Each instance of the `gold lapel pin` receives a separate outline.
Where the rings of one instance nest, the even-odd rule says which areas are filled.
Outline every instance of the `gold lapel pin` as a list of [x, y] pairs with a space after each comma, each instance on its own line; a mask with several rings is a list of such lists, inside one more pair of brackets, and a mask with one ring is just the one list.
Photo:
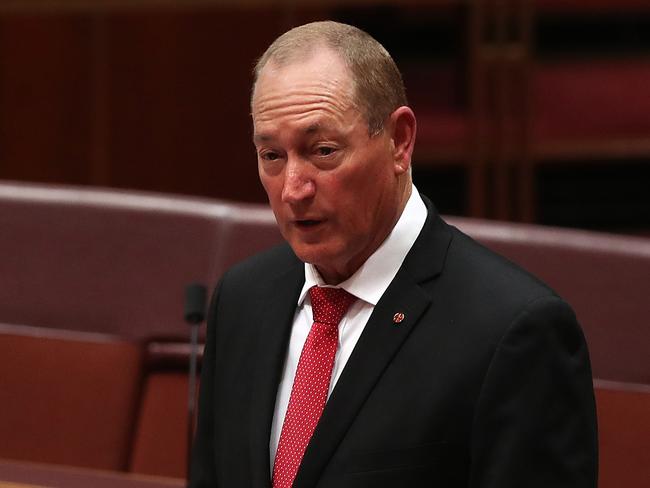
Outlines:
[[394, 314], [393, 318], [393, 322], [396, 324], [400, 324], [405, 318], [405, 314], [401, 312], [398, 312]]

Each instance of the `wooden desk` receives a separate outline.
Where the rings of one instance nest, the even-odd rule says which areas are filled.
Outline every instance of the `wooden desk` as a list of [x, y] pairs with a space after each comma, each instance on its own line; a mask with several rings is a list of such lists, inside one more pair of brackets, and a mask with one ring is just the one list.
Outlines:
[[102, 471], [80, 468], [41, 464], [4, 460], [0, 460], [0, 488], [136, 488], [185, 488], [185, 481], [180, 479], [145, 476], [125, 473]]

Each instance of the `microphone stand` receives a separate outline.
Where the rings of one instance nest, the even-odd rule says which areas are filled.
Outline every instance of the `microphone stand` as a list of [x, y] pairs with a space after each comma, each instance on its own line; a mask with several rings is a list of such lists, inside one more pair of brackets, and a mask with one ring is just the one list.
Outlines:
[[185, 290], [185, 309], [184, 316], [185, 320], [190, 326], [190, 351], [188, 381], [188, 411], [187, 434], [187, 472], [186, 474], [188, 486], [190, 479], [192, 446], [193, 442], [196, 412], [197, 367], [198, 359], [198, 338], [200, 325], [203, 321], [205, 316], [206, 294], [206, 287], [198, 283], [194, 283], [187, 286]]

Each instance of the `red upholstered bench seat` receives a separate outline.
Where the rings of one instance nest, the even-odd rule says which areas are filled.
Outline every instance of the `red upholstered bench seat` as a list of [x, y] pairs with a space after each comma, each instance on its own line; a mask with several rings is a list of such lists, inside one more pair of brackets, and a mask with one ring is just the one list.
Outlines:
[[598, 416], [600, 461], [599, 472], [599, 487], [604, 488], [647, 486], [650, 476], [650, 385], [640, 385], [600, 381], [595, 381]]
[[184, 477], [187, 469], [188, 440], [187, 436], [188, 404], [187, 406], [188, 378], [187, 371], [157, 371], [148, 375], [144, 385], [141, 405], [133, 443], [133, 449], [129, 471], [136, 473], [175, 477]]
[[191, 282], [200, 281], [211, 287], [226, 268], [247, 256], [282, 240], [268, 207], [153, 193], [51, 185], [38, 185], [0, 182], [0, 252], [4, 257], [0, 262], [0, 321], [44, 327], [100, 332], [141, 340], [157, 337], [186, 338], [188, 330], [182, 319], [184, 287]]
[[111, 471], [65, 466], [60, 466], [26, 462], [9, 461], [0, 459], [0, 488], [7, 488], [109, 488], [186, 488], [186, 480], [158, 477], [154, 477]]
[[[187, 469], [188, 439], [188, 367], [190, 351], [189, 343], [154, 341], [146, 346], [146, 377], [144, 383], [138, 416], [135, 429], [129, 471], [136, 473], [177, 477], [184, 477]], [[201, 361], [203, 345], [198, 352]]]
[[0, 458], [72, 465], [99, 469], [124, 470], [127, 464], [142, 372], [142, 354], [139, 346], [109, 335], [0, 324]]

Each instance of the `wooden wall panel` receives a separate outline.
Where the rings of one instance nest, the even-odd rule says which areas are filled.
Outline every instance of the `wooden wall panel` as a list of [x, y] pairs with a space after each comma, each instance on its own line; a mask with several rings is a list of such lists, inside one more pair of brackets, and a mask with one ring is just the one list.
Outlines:
[[91, 24], [86, 16], [74, 14], [51, 16], [12, 15], [0, 17], [0, 177], [41, 181], [64, 181], [74, 183], [86, 183], [90, 175], [90, 134], [92, 129], [91, 68]]
[[89, 184], [194, 194], [246, 201], [266, 201], [258, 179], [252, 142], [249, 99], [252, 63], [287, 25], [287, 13], [276, 9], [212, 8], [184, 9], [134, 9], [94, 12], [67, 12], [5, 13], [0, 16], [0, 178], [49, 182]]
[[280, 16], [275, 12], [253, 15], [246, 11], [220, 11], [143, 13], [114, 15], [108, 20], [110, 109], [109, 140], [111, 166], [110, 185], [124, 187], [145, 187], [157, 190], [206, 195], [245, 201], [264, 201], [265, 197], [257, 178], [256, 161], [251, 140], [251, 124], [249, 113], [250, 68], [265, 46], [280, 30]]

